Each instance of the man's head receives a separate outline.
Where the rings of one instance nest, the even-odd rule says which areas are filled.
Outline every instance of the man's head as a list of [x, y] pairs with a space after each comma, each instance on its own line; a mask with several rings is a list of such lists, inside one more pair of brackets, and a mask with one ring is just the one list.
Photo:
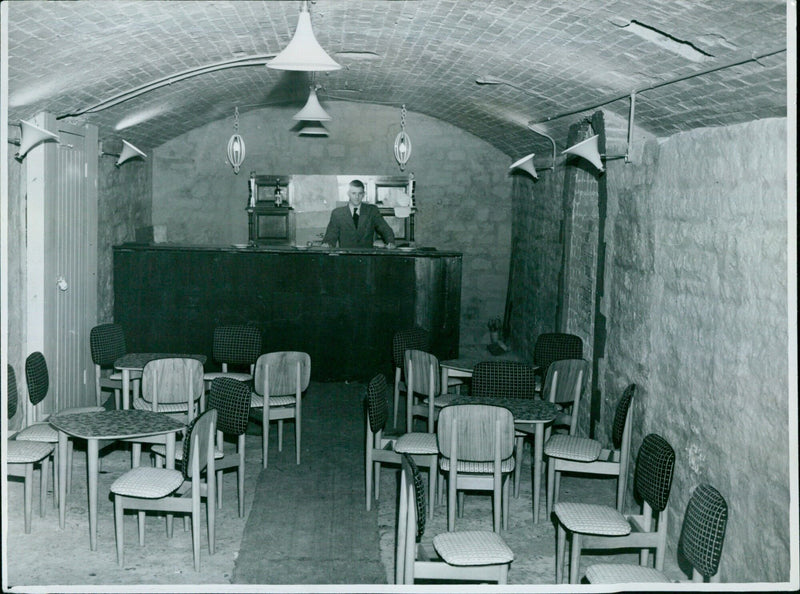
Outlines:
[[363, 183], [359, 180], [354, 180], [350, 182], [348, 189], [348, 196], [349, 204], [355, 208], [359, 207], [365, 195], [365, 188]]

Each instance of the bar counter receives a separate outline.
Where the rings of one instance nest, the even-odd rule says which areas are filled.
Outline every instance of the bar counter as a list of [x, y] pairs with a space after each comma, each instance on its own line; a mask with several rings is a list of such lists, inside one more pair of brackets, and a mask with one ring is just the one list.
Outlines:
[[125, 328], [128, 352], [188, 352], [207, 354], [206, 370], [219, 369], [212, 355], [213, 328], [227, 324], [250, 324], [261, 328], [264, 352], [295, 349], [311, 354], [312, 379], [319, 381], [367, 380], [379, 371], [392, 378], [391, 341], [395, 331], [417, 324], [431, 331], [433, 351], [441, 360], [458, 357], [461, 286], [461, 253], [427, 248], [334, 249], [317, 247], [268, 246], [209, 246], [129, 243], [114, 247], [114, 320]]

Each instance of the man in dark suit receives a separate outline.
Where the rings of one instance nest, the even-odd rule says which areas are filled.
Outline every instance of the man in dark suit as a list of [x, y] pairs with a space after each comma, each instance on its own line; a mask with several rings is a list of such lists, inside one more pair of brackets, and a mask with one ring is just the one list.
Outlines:
[[379, 234], [389, 248], [393, 248], [395, 244], [395, 238], [392, 229], [384, 220], [378, 208], [371, 204], [362, 204], [365, 193], [364, 184], [359, 180], [354, 180], [349, 183], [348, 194], [348, 205], [334, 209], [331, 213], [330, 220], [321, 244], [328, 247], [355, 248], [372, 248], [375, 232]]

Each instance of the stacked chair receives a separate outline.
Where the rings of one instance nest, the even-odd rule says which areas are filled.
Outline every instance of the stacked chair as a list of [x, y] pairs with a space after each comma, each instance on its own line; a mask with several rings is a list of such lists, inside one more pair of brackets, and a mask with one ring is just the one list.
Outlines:
[[[722, 495], [711, 485], [703, 484], [696, 488], [688, 503], [678, 545], [679, 554], [689, 562], [692, 568], [692, 582], [720, 582], [719, 567], [728, 517], [727, 503]], [[645, 583], [668, 583], [672, 581], [661, 572], [653, 568], [627, 564], [599, 564], [588, 567], [586, 574], [587, 580], [593, 584]]]
[[[7, 442], [7, 467], [9, 476], [22, 477], [24, 482], [24, 529], [26, 534], [31, 533], [32, 519], [33, 476], [34, 465], [40, 465], [40, 492], [39, 513], [40, 517], [44, 517], [48, 475], [49, 458], [55, 447], [50, 443], [31, 441], [21, 441], [9, 438]], [[18, 394], [16, 376], [13, 368], [8, 364], [8, 399], [7, 412], [9, 421], [16, 414], [18, 401]]]
[[402, 461], [399, 507], [396, 541], [395, 572], [395, 583], [413, 585], [416, 579], [491, 582], [506, 584], [509, 567], [514, 558], [514, 553], [497, 533], [490, 531], [476, 531], [448, 532], [436, 535], [433, 539], [433, 547], [437, 555], [429, 555], [421, 545], [417, 545], [424, 535], [426, 502], [421, 476], [412, 458], [403, 454]]
[[610, 476], [617, 476], [616, 510], [623, 513], [627, 480], [630, 449], [632, 416], [631, 403], [636, 390], [636, 384], [631, 384], [625, 390], [617, 405], [612, 428], [612, 448], [604, 449], [599, 441], [574, 435], [556, 434], [551, 436], [545, 444], [544, 453], [547, 457], [548, 480], [547, 485], [547, 513], [549, 518], [553, 505], [558, 500], [560, 477], [563, 472]]
[[145, 510], [167, 511], [167, 535], [172, 538], [171, 513], [185, 513], [191, 515], [193, 556], [195, 572], [200, 570], [200, 517], [201, 497], [206, 497], [209, 554], [215, 554], [215, 492], [214, 483], [215, 463], [215, 450], [214, 441], [218, 413], [216, 409], [211, 409], [200, 415], [189, 425], [183, 444], [182, 460], [183, 470], [152, 467], [134, 467], [115, 480], [110, 489], [114, 496], [114, 505], [117, 560], [120, 566], [124, 566], [124, 513], [126, 509], [134, 509], [138, 511], [139, 544], [144, 547]]
[[514, 417], [507, 408], [480, 404], [461, 404], [444, 407], [440, 413], [437, 434], [440, 470], [447, 476], [448, 488], [448, 531], [455, 530], [456, 495], [459, 490], [459, 510], [463, 512], [463, 490], [476, 490], [491, 491], [493, 499], [493, 528], [498, 533], [501, 527], [501, 509], [504, 530], [508, 528], [509, 492], [509, 478], [515, 467], [514, 450]]
[[640, 565], [646, 566], [650, 549], [655, 549], [655, 569], [662, 572], [665, 557], [668, 525], [667, 505], [671, 488], [675, 458], [674, 450], [666, 440], [655, 434], [649, 434], [644, 438], [638, 454], [634, 483], [635, 491], [642, 501], [642, 514], [624, 515], [612, 507], [596, 504], [558, 502], [553, 507], [557, 522], [556, 583], [562, 583], [567, 535], [571, 534], [571, 551], [569, 569], [569, 583], [574, 584], [578, 583], [581, 553], [583, 549], [599, 550], [640, 549]]
[[438, 452], [435, 433], [410, 433], [400, 434], [386, 430], [388, 415], [387, 393], [389, 388], [385, 376], [379, 373], [370, 380], [367, 390], [366, 455], [365, 467], [366, 485], [366, 508], [368, 512], [371, 508], [372, 492], [374, 483], [375, 500], [379, 498], [380, 472], [382, 463], [401, 464], [401, 454], [411, 455], [419, 466], [427, 467], [429, 475], [429, 505], [428, 516], [432, 515], [435, 498]]

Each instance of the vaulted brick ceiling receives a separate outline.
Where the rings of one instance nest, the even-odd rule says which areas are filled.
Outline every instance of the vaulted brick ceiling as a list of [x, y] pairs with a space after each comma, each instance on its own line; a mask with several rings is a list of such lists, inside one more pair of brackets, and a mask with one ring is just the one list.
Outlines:
[[[393, 105], [419, 112], [463, 128], [512, 156], [551, 151], [549, 140], [528, 130], [528, 122], [542, 122], [537, 128], [555, 138], [562, 149], [568, 126], [595, 109], [567, 116], [561, 115], [622, 97], [604, 106], [612, 133], [625, 137], [631, 91], [636, 91], [635, 125], [659, 137], [698, 127], [716, 126], [787, 114], [787, 80], [787, 40], [787, 2], [775, 0], [405, 0], [320, 0], [309, 3], [314, 32], [322, 47], [344, 67], [338, 71], [314, 74], [322, 103], [341, 100]], [[262, 64], [285, 47], [296, 27], [301, 1], [202, 1], [178, 2], [82, 0], [71, 2], [9, 1], [8, 6], [9, 124], [45, 110], [73, 121], [98, 125], [101, 140], [125, 139], [147, 149], [211, 121], [231, 117], [236, 105], [241, 113], [269, 105], [303, 105], [308, 94], [309, 74], [268, 69]], [[96, 112], [93, 106], [152, 83], [156, 88]], [[200, 68], [252, 57], [252, 64], [191, 76]], [[500, 79], [508, 84], [477, 84], [477, 78]], [[757, 60], [693, 76], [755, 56]], [[407, 128], [413, 139], [414, 120], [410, 114]]]

